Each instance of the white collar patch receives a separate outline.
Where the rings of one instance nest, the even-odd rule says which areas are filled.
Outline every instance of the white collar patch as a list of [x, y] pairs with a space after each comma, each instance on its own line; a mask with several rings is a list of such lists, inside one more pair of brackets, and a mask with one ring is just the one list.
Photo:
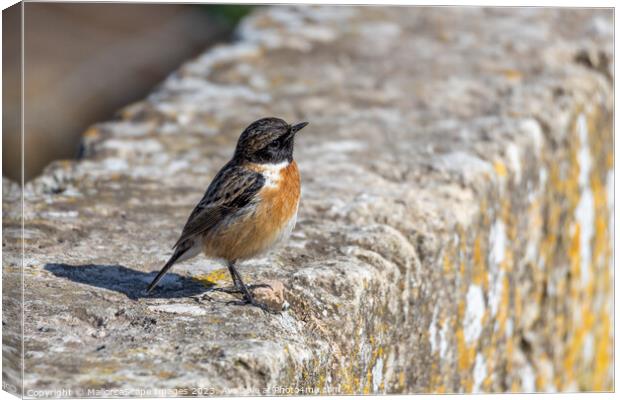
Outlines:
[[272, 187], [277, 186], [280, 179], [280, 174], [283, 169], [289, 166], [290, 163], [287, 161], [283, 161], [285, 162], [263, 164], [261, 165], [262, 173], [265, 178], [265, 186], [269, 186]]

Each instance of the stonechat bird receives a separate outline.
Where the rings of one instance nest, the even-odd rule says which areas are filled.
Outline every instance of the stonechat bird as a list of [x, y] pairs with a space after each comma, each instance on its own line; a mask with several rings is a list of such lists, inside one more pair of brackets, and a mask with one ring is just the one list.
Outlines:
[[174, 264], [194, 257], [202, 251], [209, 258], [225, 260], [236, 291], [243, 295], [243, 303], [253, 305], [268, 311], [265, 306], [255, 300], [236, 268], [236, 263], [265, 253], [288, 238], [296, 222], [300, 196], [300, 175], [293, 154], [295, 135], [309, 123], [305, 122], [291, 125], [278, 118], [263, 118], [252, 123], [243, 132], [238, 140], [233, 157], [216, 175], [203, 196], [190, 215], [179, 238], [173, 247], [174, 253], [147, 288], [147, 293], [151, 292], [160, 280]]

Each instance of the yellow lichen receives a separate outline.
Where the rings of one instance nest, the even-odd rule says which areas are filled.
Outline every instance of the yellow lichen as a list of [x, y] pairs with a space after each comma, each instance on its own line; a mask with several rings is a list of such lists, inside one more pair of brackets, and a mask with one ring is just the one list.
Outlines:
[[470, 370], [475, 356], [475, 346], [468, 346], [466, 343], [463, 327], [459, 327], [455, 334], [457, 342], [457, 350], [458, 356], [457, 363], [461, 376], [461, 384], [467, 392], [471, 392], [473, 386], [473, 382]]
[[193, 278], [201, 283], [206, 286], [214, 286], [219, 282], [229, 277], [229, 273], [228, 273], [227, 269], [217, 269], [207, 274], [196, 276]]
[[505, 165], [502, 161], [498, 160], [497, 159], [494, 163], [494, 169], [498, 176], [502, 178], [505, 178], [507, 175], [507, 169]]
[[522, 79], [523, 75], [520, 71], [512, 69], [505, 69], [504, 71], [503, 69], [503, 74], [508, 80], [515, 81], [519, 81]]
[[592, 390], [597, 391], [610, 390], [610, 382], [612, 378], [610, 376], [610, 366], [612, 365], [613, 339], [612, 329], [610, 319], [606, 313], [601, 316], [600, 324], [596, 332], [596, 337], [593, 378], [592, 383]]

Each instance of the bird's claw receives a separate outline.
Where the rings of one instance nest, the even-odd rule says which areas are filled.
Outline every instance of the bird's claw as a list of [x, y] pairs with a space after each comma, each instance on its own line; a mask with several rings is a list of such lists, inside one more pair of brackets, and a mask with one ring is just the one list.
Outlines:
[[242, 293], [241, 289], [234, 287], [217, 287], [210, 290], [220, 292], [231, 294], [235, 294]]
[[201, 294], [203, 295], [193, 297], [195, 301], [199, 303], [206, 300], [207, 301], [211, 301], [213, 300], [207, 293]]
[[[212, 291], [216, 291], [231, 294], [242, 294], [244, 293], [242, 289], [242, 288], [235, 286], [231, 287], [217, 287], [212, 289]], [[272, 289], [271, 285], [265, 284], [255, 284], [253, 285], [249, 285], [246, 287], [250, 290], [252, 290], [258, 288], [267, 288]]]

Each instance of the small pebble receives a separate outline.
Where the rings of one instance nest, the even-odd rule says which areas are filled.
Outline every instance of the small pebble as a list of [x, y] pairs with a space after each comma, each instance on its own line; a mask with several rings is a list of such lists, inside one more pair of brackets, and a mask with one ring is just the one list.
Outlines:
[[262, 282], [260, 284], [269, 285], [264, 287], [259, 287], [252, 290], [255, 299], [259, 302], [264, 304], [270, 308], [275, 311], [280, 311], [284, 310], [285, 303], [287, 304], [284, 299], [284, 286], [282, 282], [274, 280]]

